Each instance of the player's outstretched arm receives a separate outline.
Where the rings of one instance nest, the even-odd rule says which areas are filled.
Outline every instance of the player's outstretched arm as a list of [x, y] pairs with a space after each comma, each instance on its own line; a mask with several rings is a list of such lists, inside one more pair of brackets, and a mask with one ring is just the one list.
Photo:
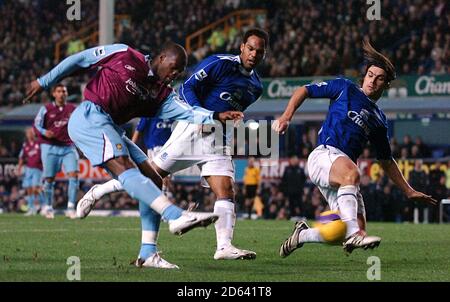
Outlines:
[[101, 46], [88, 49], [75, 54], [68, 57], [62, 61], [49, 72], [43, 76], [35, 80], [30, 83], [24, 103], [29, 102], [33, 96], [40, 92], [44, 89], [48, 89], [66, 77], [69, 76], [75, 72], [91, 67], [99, 63], [105, 58], [118, 52], [125, 51], [129, 48], [124, 44], [114, 44]]
[[275, 121], [272, 126], [273, 130], [279, 133], [284, 134], [288, 127], [290, 122], [294, 115], [296, 111], [306, 99], [308, 96], [308, 91], [305, 86], [301, 86], [303, 87], [298, 88], [291, 97], [287, 106], [281, 117], [276, 120]]
[[391, 159], [392, 160], [380, 160], [380, 163], [383, 169], [391, 180], [404, 192], [409, 200], [414, 201], [427, 203], [431, 205], [436, 205], [437, 201], [430, 196], [423, 193], [415, 190], [411, 187], [402, 174], [395, 160]]

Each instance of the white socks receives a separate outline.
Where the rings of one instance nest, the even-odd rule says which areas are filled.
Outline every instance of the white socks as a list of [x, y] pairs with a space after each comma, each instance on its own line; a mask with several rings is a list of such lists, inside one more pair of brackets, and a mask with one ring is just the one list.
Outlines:
[[97, 200], [110, 193], [116, 192], [124, 190], [120, 181], [116, 180], [117, 179], [113, 179], [103, 184], [99, 185], [94, 189], [92, 193], [94, 198]]
[[316, 228], [309, 228], [311, 229], [307, 229], [300, 232], [299, 237], [299, 242], [304, 243], [320, 242], [324, 242], [324, 241], [320, 234], [318, 229]]
[[337, 196], [337, 201], [341, 218], [347, 225], [347, 229], [346, 238], [355, 233], [359, 231], [359, 227], [357, 219], [357, 193], [358, 189], [357, 186], [351, 185], [342, 186], [338, 189]]
[[215, 201], [214, 209], [214, 213], [218, 215], [219, 217], [215, 224], [217, 244], [217, 250], [218, 250], [230, 245], [233, 238], [233, 233], [236, 219], [235, 210], [235, 204], [228, 199], [223, 199]]
[[159, 231], [156, 231], [142, 230], [142, 234], [141, 241], [142, 244], [157, 244], [158, 232]]

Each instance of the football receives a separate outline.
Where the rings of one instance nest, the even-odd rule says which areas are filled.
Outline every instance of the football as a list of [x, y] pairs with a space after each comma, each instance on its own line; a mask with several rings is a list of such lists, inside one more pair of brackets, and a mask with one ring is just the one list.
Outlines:
[[313, 226], [319, 229], [320, 234], [326, 243], [333, 244], [340, 244], [344, 240], [346, 233], [346, 223], [342, 221], [340, 215], [338, 211], [325, 211], [320, 214], [317, 218], [317, 222]]

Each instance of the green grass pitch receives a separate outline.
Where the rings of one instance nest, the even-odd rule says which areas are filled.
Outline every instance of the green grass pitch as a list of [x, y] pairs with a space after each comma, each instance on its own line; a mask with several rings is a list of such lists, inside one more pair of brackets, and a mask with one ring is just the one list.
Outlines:
[[69, 266], [66, 262], [68, 257], [77, 256], [80, 260], [82, 281], [218, 281], [367, 281], [367, 271], [371, 266], [366, 262], [369, 256], [379, 256], [381, 268], [381, 281], [450, 281], [450, 225], [424, 225], [377, 223], [368, 223], [368, 232], [383, 237], [379, 249], [367, 251], [357, 250], [347, 257], [339, 246], [328, 246], [320, 244], [308, 244], [284, 259], [279, 257], [278, 250], [282, 241], [291, 233], [293, 222], [285, 221], [237, 221], [234, 242], [236, 246], [257, 251], [257, 260], [214, 261], [213, 257], [215, 246], [215, 236], [214, 227], [196, 229], [180, 237], [169, 234], [166, 223], [162, 223], [159, 246], [165, 259], [180, 266], [181, 270], [138, 269], [128, 263], [137, 256], [140, 243], [140, 221], [136, 218], [107, 218], [89, 217], [83, 221], [57, 217], [54, 221], [39, 217], [26, 217], [4, 213], [0, 218], [0, 281], [67, 281], [66, 274]]

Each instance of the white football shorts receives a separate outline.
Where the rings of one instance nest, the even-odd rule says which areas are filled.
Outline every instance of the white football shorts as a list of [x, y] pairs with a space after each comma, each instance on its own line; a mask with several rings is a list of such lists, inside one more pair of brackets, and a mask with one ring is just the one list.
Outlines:
[[[342, 156], [349, 158], [346, 154], [337, 148], [330, 146], [318, 145], [310, 154], [308, 158], [307, 165], [309, 177], [313, 183], [317, 186], [329, 205], [330, 210], [338, 210], [337, 196], [338, 188], [332, 187], [329, 182], [329, 177], [332, 165], [336, 159]], [[363, 198], [358, 189], [357, 197], [358, 207], [357, 213], [365, 216], [365, 208]]]

